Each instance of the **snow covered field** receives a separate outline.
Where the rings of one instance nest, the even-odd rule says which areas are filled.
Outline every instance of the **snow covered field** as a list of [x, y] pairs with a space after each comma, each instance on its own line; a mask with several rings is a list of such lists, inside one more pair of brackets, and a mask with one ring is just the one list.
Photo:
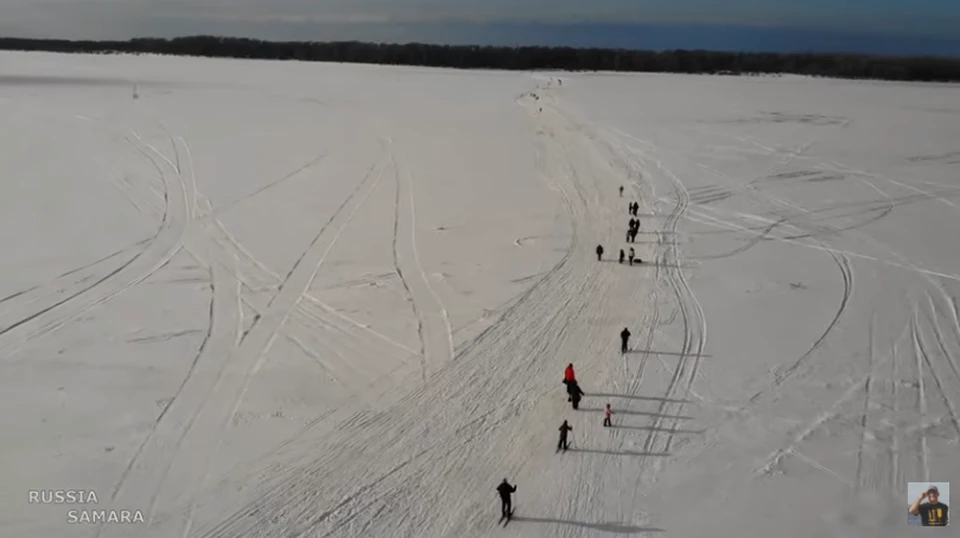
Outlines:
[[[901, 537], [907, 530], [907, 481], [960, 481], [960, 87], [863, 82], [650, 75], [568, 75], [530, 74], [179, 58], [1, 53], [0, 58], [0, 479], [0, 535], [7, 537], [549, 537], [638, 536]], [[611, 261], [625, 244], [628, 202], [640, 201], [639, 267]], [[68, 511], [139, 510], [145, 523], [70, 524]], [[97, 505], [30, 504], [31, 490], [92, 490]], [[504, 477], [517, 484], [516, 517], [499, 529], [496, 484]], [[569, 408], [560, 380], [571, 361], [587, 395], [577, 412]], [[556, 454], [557, 428], [565, 418], [573, 425], [571, 451]], [[620, 355], [618, 333], [627, 326], [633, 334], [630, 352]], [[613, 428], [601, 427], [604, 404], [614, 407]]]

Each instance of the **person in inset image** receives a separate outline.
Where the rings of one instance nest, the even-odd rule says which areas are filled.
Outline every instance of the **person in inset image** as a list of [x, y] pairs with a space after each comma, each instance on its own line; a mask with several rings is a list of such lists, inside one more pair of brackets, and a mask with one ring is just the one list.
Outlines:
[[[947, 526], [949, 522], [948, 509], [947, 505], [939, 501], [939, 489], [935, 486], [931, 485], [910, 507], [908, 511], [912, 515], [920, 515], [922, 526]], [[926, 499], [927, 503], [920, 503]]]

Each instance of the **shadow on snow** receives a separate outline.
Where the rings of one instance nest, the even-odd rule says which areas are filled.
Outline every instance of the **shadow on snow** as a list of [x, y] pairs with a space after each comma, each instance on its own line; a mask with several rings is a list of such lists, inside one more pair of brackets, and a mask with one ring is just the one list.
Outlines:
[[511, 519], [520, 522], [560, 524], [596, 530], [609, 533], [622, 534], [637, 534], [647, 532], [665, 532], [664, 529], [610, 522], [606, 523], [590, 523], [568, 520], [515, 516]]

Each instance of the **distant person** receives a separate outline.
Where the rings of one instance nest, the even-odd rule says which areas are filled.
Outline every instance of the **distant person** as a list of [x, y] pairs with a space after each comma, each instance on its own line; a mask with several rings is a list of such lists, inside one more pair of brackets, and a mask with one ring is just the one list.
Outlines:
[[496, 488], [500, 496], [502, 507], [502, 518], [506, 518], [510, 516], [512, 512], [512, 505], [511, 494], [516, 492], [516, 486], [509, 484], [506, 478], [504, 478], [500, 485]]
[[566, 367], [564, 373], [564, 383], [567, 383], [576, 381], [575, 373], [574, 368], [572, 363], [569, 363]]
[[630, 247], [629, 252], [628, 259], [629, 257], [629, 265], [631, 265], [632, 267], [635, 257], [635, 253], [633, 247]]
[[568, 384], [568, 391], [570, 395], [570, 400], [572, 403], [572, 408], [576, 410], [579, 408], [579, 404], [584, 394], [582, 390], [579, 386], [578, 382], [575, 381]]
[[[949, 521], [948, 510], [948, 505], [939, 502], [939, 489], [935, 486], [931, 485], [910, 507], [908, 511], [911, 515], [920, 515], [922, 526], [947, 526]], [[919, 504], [927, 498], [928, 503]]]
[[568, 403], [572, 398], [572, 394], [570, 384], [572, 383], [576, 383], [575, 372], [572, 363], [567, 365], [564, 372], [564, 376], [563, 383], [567, 387], [568, 397]]
[[557, 451], [561, 450], [566, 451], [568, 448], [568, 432], [572, 430], [572, 428], [565, 419], [559, 429], [559, 439], [557, 447]]
[[596, 253], [598, 257], [598, 261], [602, 261], [602, 255], [604, 251], [602, 245], [598, 245], [596, 248]]
[[624, 188], [625, 187], [621, 186], [619, 188], [619, 194], [621, 198], [623, 195]]
[[612, 414], [613, 414], [610, 403], [607, 403], [605, 407], [604, 416], [603, 427], [609, 427], [612, 425], [611, 418]]
[[626, 353], [628, 349], [628, 344], [631, 334], [626, 326], [620, 334], [621, 340], [622, 341], [621, 350], [622, 353]]
[[619, 262], [621, 265], [624, 261], [625, 257], [625, 253], [623, 249], [621, 248], [619, 252]]

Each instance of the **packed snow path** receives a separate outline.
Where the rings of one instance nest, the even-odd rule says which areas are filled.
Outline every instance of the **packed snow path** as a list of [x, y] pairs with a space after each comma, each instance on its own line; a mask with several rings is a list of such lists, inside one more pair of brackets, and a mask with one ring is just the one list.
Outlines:
[[[957, 166], [955, 87], [716, 77], [618, 76], [555, 76], [312, 64], [4, 53], [12, 74], [0, 81], [3, 137], [5, 279], [0, 300], [0, 377], [3, 381], [2, 535], [242, 537], [257, 536], [415, 537], [664, 535], [899, 536], [906, 523], [906, 481], [946, 481], [960, 469], [955, 457], [960, 431], [960, 324], [958, 320]], [[141, 511], [144, 524], [68, 524], [69, 509]], [[98, 505], [30, 505], [27, 493], [36, 489], [96, 491]], [[513, 522], [501, 529], [495, 487], [504, 476], [518, 486]], [[577, 412], [566, 402], [561, 373], [571, 361], [587, 395]], [[638, 241], [626, 245], [627, 204], [640, 202]], [[556, 454], [557, 428], [565, 418], [573, 425], [570, 451]], [[644, 264], [617, 264], [619, 249], [632, 247]], [[629, 353], [619, 353], [621, 328], [633, 332]], [[613, 428], [601, 427], [605, 403], [613, 404]]]

